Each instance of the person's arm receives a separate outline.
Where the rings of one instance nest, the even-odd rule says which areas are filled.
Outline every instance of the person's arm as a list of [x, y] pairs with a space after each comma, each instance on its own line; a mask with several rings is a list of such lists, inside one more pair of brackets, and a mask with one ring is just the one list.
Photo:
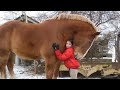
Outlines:
[[55, 53], [58, 59], [62, 61], [65, 61], [66, 60], [71, 56], [72, 52], [71, 50], [67, 50], [62, 54], [60, 50], [55, 50]]

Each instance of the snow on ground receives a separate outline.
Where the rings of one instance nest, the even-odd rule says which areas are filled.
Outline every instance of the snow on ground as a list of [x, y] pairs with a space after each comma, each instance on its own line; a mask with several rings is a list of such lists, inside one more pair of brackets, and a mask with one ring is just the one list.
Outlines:
[[30, 66], [15, 66], [14, 71], [16, 75], [16, 79], [38, 79], [36, 78], [41, 79], [45, 79], [45, 74], [39, 75], [37, 74], [36, 76], [33, 71], [30, 70]]
[[[14, 70], [16, 77], [16, 79], [46, 79], [45, 74], [46, 73], [40, 74], [35, 75], [33, 69], [33, 67], [29, 66], [16, 66], [15, 64], [14, 69]], [[59, 77], [56, 79], [72, 79], [69, 77]], [[10, 79], [10, 77], [8, 71], [7, 70], [7, 74], [8, 78], [6, 79]], [[99, 78], [95, 77], [97, 78], [86, 78], [89, 79], [101, 79]], [[81, 79], [87, 79], [85, 78], [78, 78]]]
[[[16, 79], [46, 79], [45, 74], [46, 73], [40, 74], [35, 75], [33, 69], [32, 71], [33, 67], [29, 66], [14, 66], [14, 70], [16, 77]], [[70, 79], [70, 77], [66, 77], [62, 78], [58, 77], [58, 79]], [[10, 79], [10, 77], [8, 71], [7, 70], [7, 74], [8, 78], [6, 79]]]

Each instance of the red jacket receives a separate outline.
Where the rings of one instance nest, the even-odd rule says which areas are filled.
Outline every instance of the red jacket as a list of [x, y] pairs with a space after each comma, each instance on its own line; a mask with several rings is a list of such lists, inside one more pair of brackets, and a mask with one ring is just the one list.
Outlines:
[[62, 61], [64, 61], [64, 63], [67, 68], [71, 68], [76, 69], [80, 66], [80, 62], [79, 64], [78, 60], [75, 59], [74, 54], [74, 49], [72, 48], [67, 48], [63, 54], [59, 51], [61, 50], [56, 50], [55, 53], [58, 59]]

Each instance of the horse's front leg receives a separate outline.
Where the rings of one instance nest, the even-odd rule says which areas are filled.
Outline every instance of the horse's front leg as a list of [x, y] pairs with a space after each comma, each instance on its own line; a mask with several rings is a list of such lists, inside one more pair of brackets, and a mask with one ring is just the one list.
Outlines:
[[53, 79], [57, 79], [57, 78], [59, 75], [59, 70], [61, 62], [62, 61], [57, 60], [57, 62], [56, 62], [53, 75]]
[[52, 79], [53, 78], [54, 70], [56, 62], [56, 59], [53, 55], [52, 57], [46, 58], [45, 61], [45, 69], [46, 75], [46, 79]]

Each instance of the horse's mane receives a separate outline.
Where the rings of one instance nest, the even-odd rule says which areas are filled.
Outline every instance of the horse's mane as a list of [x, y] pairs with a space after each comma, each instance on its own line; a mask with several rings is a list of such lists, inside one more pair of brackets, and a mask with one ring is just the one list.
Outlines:
[[[41, 23], [45, 21], [52, 20], [78, 20], [91, 24], [93, 28], [97, 31], [97, 28], [93, 22], [88, 18], [84, 16], [76, 14], [69, 14], [63, 13], [56, 16], [51, 17], [53, 18], [49, 18], [47, 19], [42, 21]], [[12, 23], [17, 23], [15, 22], [19, 23], [21, 21], [15, 20], [11, 21], [10, 21], [4, 24], [4, 25]]]
[[94, 23], [88, 18], [84, 16], [76, 14], [69, 14], [63, 13], [61, 14], [60, 14], [51, 18], [50, 18], [46, 20], [52, 20], [50, 19], [55, 20], [66, 20], [64, 19], [71, 20], [79, 20], [85, 22], [86, 22], [92, 25], [95, 30], [97, 31], [97, 29]]

